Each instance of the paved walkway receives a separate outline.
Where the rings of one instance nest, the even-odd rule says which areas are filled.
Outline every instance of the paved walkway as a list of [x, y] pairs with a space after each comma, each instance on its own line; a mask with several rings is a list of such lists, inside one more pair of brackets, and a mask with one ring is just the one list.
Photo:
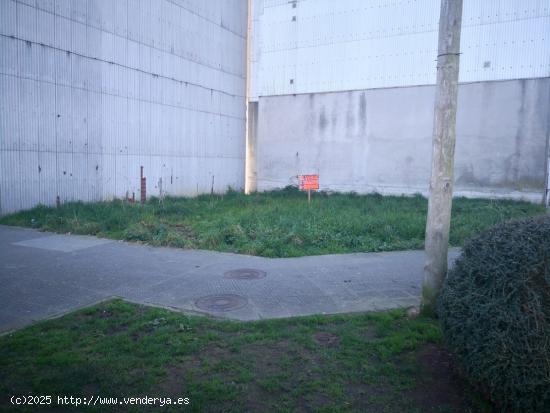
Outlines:
[[[424, 256], [423, 251], [409, 251], [382, 253], [366, 253], [273, 259], [217, 252], [153, 247], [86, 236], [61, 235], [0, 225], [0, 332], [17, 328], [113, 297], [119, 297], [135, 302], [169, 307], [185, 311], [205, 313], [240, 320], [251, 320], [323, 313], [341, 313], [376, 310], [419, 304]], [[455, 258], [459, 251], [452, 250], [451, 256]]]

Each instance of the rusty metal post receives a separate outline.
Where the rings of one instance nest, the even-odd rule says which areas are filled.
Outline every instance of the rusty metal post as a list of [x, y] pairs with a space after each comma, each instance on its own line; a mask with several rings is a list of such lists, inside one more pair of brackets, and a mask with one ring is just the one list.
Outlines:
[[143, 166], [141, 166], [140, 169], [140, 180], [141, 188], [140, 186], [141, 192], [141, 203], [145, 203], [146, 201], [146, 179], [143, 175]]

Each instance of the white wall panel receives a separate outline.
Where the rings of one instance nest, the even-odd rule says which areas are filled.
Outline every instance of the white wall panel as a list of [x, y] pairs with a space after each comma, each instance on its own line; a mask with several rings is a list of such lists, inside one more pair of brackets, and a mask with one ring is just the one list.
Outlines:
[[[349, 90], [434, 84], [436, 75], [437, 37], [440, 0], [369, 0], [308, 0], [286, 1], [254, 0], [253, 9], [252, 63], [252, 94], [254, 99], [260, 96]], [[545, 77], [550, 76], [550, 0], [465, 0], [463, 13], [460, 82]]]
[[147, 178], [148, 195], [158, 195], [158, 180], [162, 177], [165, 192], [172, 195], [194, 194], [210, 190], [211, 178], [215, 174], [215, 190], [223, 191], [229, 185], [235, 188], [243, 188], [244, 146], [246, 2], [241, 0], [214, 0], [206, 2], [195, 0], [43, 0], [28, 2], [16, 0], [0, 0], [0, 179], [0, 215], [41, 203], [52, 205], [58, 196], [61, 202], [76, 200], [92, 201], [135, 194], [139, 200], [139, 174], [141, 165]]

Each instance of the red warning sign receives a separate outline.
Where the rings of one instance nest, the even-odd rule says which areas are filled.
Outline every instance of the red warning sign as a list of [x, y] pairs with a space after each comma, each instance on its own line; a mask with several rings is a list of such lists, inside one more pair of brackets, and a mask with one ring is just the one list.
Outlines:
[[303, 191], [316, 190], [320, 189], [319, 188], [319, 175], [299, 175], [299, 189]]

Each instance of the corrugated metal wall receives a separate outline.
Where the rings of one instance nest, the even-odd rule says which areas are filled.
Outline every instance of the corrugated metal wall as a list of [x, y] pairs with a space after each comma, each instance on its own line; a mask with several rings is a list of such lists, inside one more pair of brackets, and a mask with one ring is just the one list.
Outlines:
[[134, 194], [138, 200], [140, 166], [144, 166], [148, 195], [159, 195], [158, 181], [161, 177], [164, 191], [172, 195], [191, 194], [210, 191], [213, 179], [215, 191], [224, 191], [229, 185], [240, 190], [244, 185], [246, 0], [28, 0], [24, 1], [0, 0], [0, 214], [31, 207], [39, 203], [53, 205], [59, 195], [61, 202], [72, 200], [93, 201]]
[[[293, 1], [273, 0], [254, 0], [254, 15], [252, 97], [263, 96], [435, 84], [436, 74], [437, 38], [440, 0], [297, 0]], [[550, 75], [550, 0], [464, 0], [462, 35], [460, 82], [546, 77]]]

